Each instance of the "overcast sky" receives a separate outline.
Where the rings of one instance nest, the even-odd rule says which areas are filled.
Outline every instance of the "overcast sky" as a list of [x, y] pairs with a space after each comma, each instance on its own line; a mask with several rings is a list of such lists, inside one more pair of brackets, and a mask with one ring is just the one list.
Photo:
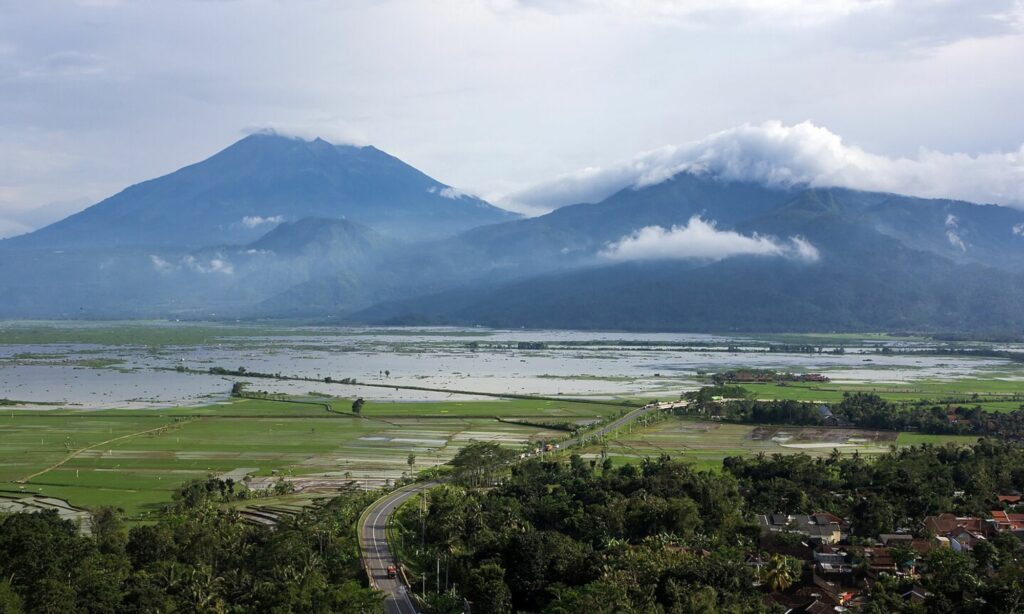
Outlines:
[[[46, 1], [0, 0], [0, 237], [28, 230], [99, 200], [132, 183], [163, 174], [207, 156], [258, 128], [379, 146], [444, 182], [521, 209], [542, 210], [578, 195], [564, 184], [589, 176], [616, 176], [652, 156], [681, 168], [707, 157], [707, 144], [761, 130], [784, 139], [808, 136], [866, 164], [855, 173], [825, 169], [844, 183], [866, 181], [873, 188], [897, 189], [911, 180], [926, 194], [947, 189], [957, 196], [1024, 205], [1024, 3], [1018, 0], [448, 0], [395, 1], [323, 0]], [[871, 185], [874, 169], [890, 174]]]

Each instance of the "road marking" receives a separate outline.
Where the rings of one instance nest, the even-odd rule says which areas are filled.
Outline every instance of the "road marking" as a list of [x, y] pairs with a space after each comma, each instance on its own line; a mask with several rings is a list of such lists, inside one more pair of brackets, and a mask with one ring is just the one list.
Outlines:
[[[378, 570], [386, 571], [386, 563], [385, 554], [391, 555], [387, 544], [386, 525], [381, 526], [381, 516], [385, 519], [406, 499], [423, 490], [426, 486], [394, 493], [378, 503], [378, 507], [372, 509], [371, 513], [376, 512], [369, 523], [360, 528], [368, 529], [364, 534], [365, 551], [372, 552], [372, 556], [367, 558], [367, 569], [371, 585], [378, 590], [384, 590], [387, 594], [385, 604], [389, 611], [397, 610], [399, 614], [403, 614], [407, 611], [411, 614], [417, 613], [400, 579], [386, 579], [379, 583], [375, 580]], [[392, 581], [397, 585], [393, 589], [389, 586]]]

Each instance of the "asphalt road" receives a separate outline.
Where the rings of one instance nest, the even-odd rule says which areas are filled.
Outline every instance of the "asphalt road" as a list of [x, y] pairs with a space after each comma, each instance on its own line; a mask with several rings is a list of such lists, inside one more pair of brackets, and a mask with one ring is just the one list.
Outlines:
[[[414, 614], [418, 612], [408, 594], [408, 589], [399, 578], [389, 579], [387, 575], [387, 566], [398, 565], [387, 543], [386, 527], [389, 518], [399, 506], [410, 498], [423, 491], [435, 487], [440, 483], [435, 481], [415, 484], [401, 488], [376, 501], [365, 513], [359, 531], [359, 541], [364, 564], [371, 587], [386, 593], [383, 610], [388, 614]], [[678, 404], [646, 405], [633, 410], [588, 435], [587, 439], [602, 436], [619, 428], [645, 414], [655, 411], [668, 409]]]
[[391, 579], [387, 577], [387, 566], [398, 565], [387, 543], [386, 527], [389, 518], [402, 503], [424, 490], [437, 486], [439, 482], [426, 482], [415, 484], [399, 489], [376, 501], [365, 513], [359, 531], [359, 541], [364, 565], [371, 587], [386, 593], [383, 610], [388, 614], [417, 614], [418, 611], [408, 595], [407, 588], [398, 577]]
[[595, 431], [586, 435], [586, 439], [600, 437], [621, 427], [645, 414], [660, 410], [665, 410], [680, 406], [685, 406], [686, 402], [680, 402], [676, 403], [670, 403], [646, 405], [640, 408], [635, 409]]

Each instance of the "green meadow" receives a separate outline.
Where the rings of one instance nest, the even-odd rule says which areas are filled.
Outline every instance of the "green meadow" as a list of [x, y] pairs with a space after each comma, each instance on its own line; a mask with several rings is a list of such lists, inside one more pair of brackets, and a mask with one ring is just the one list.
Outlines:
[[951, 443], [967, 445], [976, 441], [976, 437], [935, 435], [848, 428], [830, 428], [734, 424], [676, 418], [671, 418], [646, 427], [621, 430], [605, 440], [588, 446], [583, 453], [588, 457], [608, 456], [617, 464], [640, 462], [644, 458], [657, 458], [664, 455], [691, 462], [701, 468], [720, 468], [725, 457], [763, 454], [793, 454], [802, 453], [818, 456], [830, 455], [836, 449], [842, 454], [854, 454], [869, 455], [887, 452], [893, 447], [916, 445], [927, 443], [938, 445]]
[[773, 399], [818, 402], [839, 402], [845, 393], [863, 392], [876, 394], [890, 401], [912, 402], [922, 399], [938, 403], [953, 400], [962, 404], [979, 405], [989, 411], [1014, 411], [1024, 405], [1024, 381], [1009, 379], [962, 378], [954, 380], [921, 380], [906, 384], [831, 383], [787, 383], [783, 386], [773, 383], [743, 384], [753, 397], [759, 399]]
[[586, 422], [622, 412], [622, 407], [587, 403], [518, 400], [504, 401], [408, 403], [367, 403], [359, 417], [350, 414], [351, 400], [327, 399], [338, 413], [330, 412], [314, 398], [308, 403], [246, 399], [212, 406], [143, 410], [0, 410], [0, 491], [33, 493], [63, 498], [78, 506], [116, 505], [137, 519], [171, 501], [173, 491], [188, 480], [233, 473], [258, 479], [276, 476], [323, 481], [325, 487], [354, 480], [369, 488], [396, 480], [409, 470], [409, 454], [414, 454], [414, 471], [448, 462], [461, 447], [478, 440], [518, 447], [533, 439], [557, 437], [565, 433], [548, 428], [498, 421], [497, 417], [545, 422]]

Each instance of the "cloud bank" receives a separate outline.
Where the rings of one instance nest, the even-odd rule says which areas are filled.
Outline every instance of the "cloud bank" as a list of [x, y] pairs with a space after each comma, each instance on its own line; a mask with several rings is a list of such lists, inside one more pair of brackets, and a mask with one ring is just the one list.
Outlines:
[[712, 175], [727, 180], [753, 181], [774, 187], [786, 187], [803, 184], [818, 187], [841, 187], [935, 198], [948, 198], [1024, 208], [1024, 144], [1017, 151], [983, 154], [945, 153], [922, 148], [914, 158], [877, 155], [845, 143], [839, 135], [810, 122], [787, 126], [777, 120], [757, 125], [746, 124], [682, 146], [667, 146], [603, 168], [586, 168], [510, 195], [505, 199], [528, 210], [550, 210], [566, 204], [598, 201], [624, 188], [638, 188], [662, 182], [681, 172]]
[[234, 267], [232, 263], [219, 254], [207, 260], [202, 260], [190, 255], [183, 256], [178, 263], [172, 263], [157, 255], [150, 254], [149, 259], [155, 270], [161, 273], [169, 273], [181, 270], [186, 270], [203, 274], [213, 274], [234, 275]]
[[695, 259], [718, 260], [734, 256], [745, 255], [780, 257], [809, 262], [816, 261], [821, 257], [816, 247], [802, 237], [794, 236], [785, 241], [755, 233], [749, 236], [732, 231], [718, 230], [714, 221], [706, 221], [695, 215], [683, 226], [673, 226], [670, 230], [657, 226], [648, 226], [634, 232], [609, 245], [601, 254], [605, 258], [618, 261], [671, 259]]
[[255, 228], [263, 225], [272, 224], [274, 225], [279, 224], [284, 221], [284, 216], [279, 215], [265, 217], [261, 216], [244, 216], [241, 221], [242, 225], [248, 228]]

